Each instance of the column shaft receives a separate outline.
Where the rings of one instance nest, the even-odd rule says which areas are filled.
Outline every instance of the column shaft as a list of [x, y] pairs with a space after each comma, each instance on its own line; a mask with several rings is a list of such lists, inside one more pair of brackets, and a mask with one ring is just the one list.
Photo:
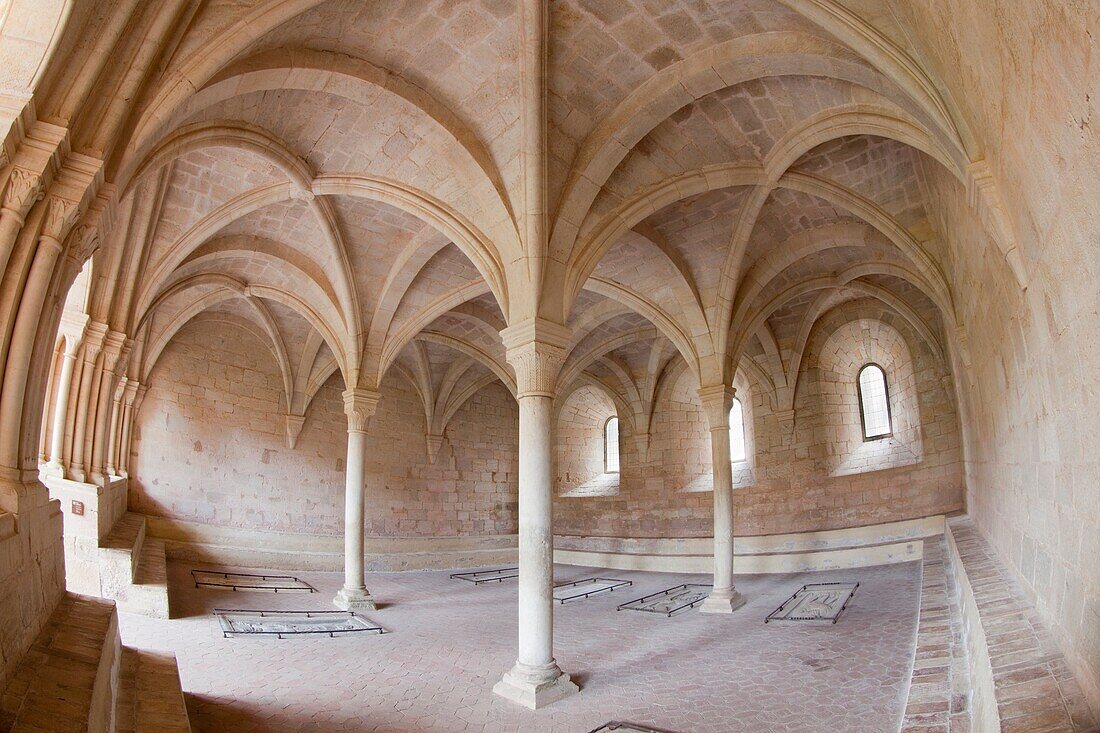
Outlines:
[[332, 602], [339, 608], [346, 610], [374, 610], [375, 604], [365, 585], [364, 538], [365, 488], [366, 476], [367, 432], [370, 419], [376, 410], [380, 395], [376, 392], [360, 388], [352, 388], [343, 393], [344, 406], [348, 421], [348, 439], [345, 490], [345, 529], [344, 538], [345, 560], [345, 576], [344, 585]]
[[69, 346], [70, 342], [66, 339], [66, 345], [63, 357], [63, 361], [57, 387], [50, 448], [50, 457], [49, 466], [64, 475], [64, 467], [62, 461], [62, 456], [68, 409], [72, 380], [76, 359], [75, 348]]
[[518, 664], [534, 667], [552, 667], [558, 672], [553, 655], [553, 565], [551, 445], [550, 441], [552, 409], [552, 398], [533, 395], [519, 398], [519, 549]]
[[733, 582], [734, 548], [733, 506], [729, 416], [735, 392], [731, 386], [719, 385], [699, 389], [699, 396], [708, 421], [711, 441], [713, 490], [713, 549], [714, 553], [713, 588], [711, 593], [701, 606], [700, 611], [711, 613], [730, 613], [745, 603], [744, 599], [736, 589]]
[[539, 708], [578, 691], [577, 685], [558, 667], [553, 654], [553, 588], [554, 584], [552, 510], [553, 487], [552, 474], [553, 399], [556, 381], [565, 357], [570, 332], [563, 326], [539, 319], [532, 319], [509, 327], [501, 332], [509, 360], [516, 372], [519, 421], [519, 510], [518, 653], [516, 663], [493, 688], [495, 693], [530, 708]]
[[347, 466], [345, 490], [345, 571], [344, 590], [366, 594], [364, 564], [364, 533], [366, 433], [357, 431], [348, 431]]

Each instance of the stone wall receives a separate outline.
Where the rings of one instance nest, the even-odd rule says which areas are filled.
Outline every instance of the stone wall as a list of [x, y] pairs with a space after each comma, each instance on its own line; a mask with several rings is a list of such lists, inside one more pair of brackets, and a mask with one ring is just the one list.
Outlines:
[[[1056, 0], [1003, 4], [995, 11], [966, 0], [932, 0], [926, 3], [890, 3], [932, 74], [941, 78], [968, 121], [998, 187], [1004, 235], [996, 244], [964, 203], [963, 185], [938, 170], [924, 175], [939, 216], [938, 227], [952, 249], [948, 265], [970, 354], [968, 392], [968, 511], [999, 554], [1020, 578], [1080, 680], [1094, 710], [1100, 711], [1100, 564], [1100, 466], [1095, 443], [1100, 424], [1100, 394], [1094, 384], [1100, 369], [1100, 303], [1098, 243], [1100, 239], [1097, 115], [1100, 110], [1100, 29], [1094, 3], [1067, 3]], [[1017, 284], [1002, 252], [1015, 247], [1027, 280]]]
[[[771, 396], [757, 384], [742, 383], [738, 390], [751, 422], [748, 463], [735, 464], [735, 532], [740, 536], [836, 529], [947, 513], [963, 509], [963, 469], [960, 436], [950, 380], [931, 348], [902, 324], [889, 325], [881, 308], [854, 301], [826, 315], [812, 339], [800, 378], [793, 419], [775, 409]], [[633, 537], [706, 537], [712, 534], [712, 504], [708, 430], [691, 375], [686, 374], [658, 401], [648, 458], [643, 457], [627, 420], [622, 422], [622, 465], [617, 496], [574, 496], [559, 479], [555, 529], [558, 534]], [[894, 439], [866, 443], [850, 434], [860, 429], [855, 387], [855, 374], [865, 361], [876, 361], [886, 367], [896, 431]], [[560, 434], [573, 435], [584, 420], [573, 411], [563, 409], [558, 428]], [[583, 446], [594, 456], [602, 450], [601, 439]]]
[[[294, 450], [285, 446], [280, 375], [267, 350], [254, 337], [230, 325], [186, 326], [167, 348], [151, 375], [149, 388], [135, 426], [130, 509], [151, 515], [250, 530], [342, 536], [346, 427], [341, 398], [342, 382], [336, 374], [316, 394]], [[397, 377], [384, 382], [379, 410], [371, 422], [368, 448], [366, 533], [377, 536], [441, 536], [515, 533], [517, 416], [514, 400], [502, 386], [481, 389], [454, 417], [435, 464], [428, 462], [424, 436], [424, 412], [417, 394]]]

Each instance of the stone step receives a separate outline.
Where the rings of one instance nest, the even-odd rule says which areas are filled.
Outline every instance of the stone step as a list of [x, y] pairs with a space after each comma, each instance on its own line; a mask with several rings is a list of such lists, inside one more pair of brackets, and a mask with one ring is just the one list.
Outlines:
[[125, 513], [102, 542], [99, 551], [100, 594], [116, 600], [120, 611], [159, 618], [169, 618], [165, 548], [163, 541], [147, 538], [145, 517], [137, 514]]
[[13, 674], [0, 700], [0, 730], [21, 733], [52, 731], [59, 733], [109, 730], [114, 703], [113, 670], [120, 660], [121, 648], [115, 604], [107, 600], [70, 593], [66, 593]]
[[170, 652], [123, 648], [119, 685], [120, 689], [116, 709], [116, 733], [190, 733], [190, 726], [175, 655]]
[[143, 516], [127, 512], [116, 523], [108, 535], [101, 540], [99, 552], [100, 584], [104, 596], [114, 598], [118, 589], [133, 582], [136, 573], [141, 550], [145, 537], [145, 520]]
[[140, 554], [135, 575], [132, 583], [122, 589], [117, 599], [121, 611], [159, 618], [169, 618], [169, 604], [168, 600], [166, 555], [164, 541], [150, 538], [144, 541]]

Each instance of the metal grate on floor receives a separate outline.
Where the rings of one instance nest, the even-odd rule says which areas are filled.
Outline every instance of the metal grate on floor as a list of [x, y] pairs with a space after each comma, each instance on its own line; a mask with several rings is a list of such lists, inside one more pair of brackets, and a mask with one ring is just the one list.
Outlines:
[[606, 592], [613, 592], [615, 589], [632, 585], [632, 581], [595, 577], [560, 584], [555, 586], [553, 596], [560, 605], [573, 600], [586, 599], [594, 595]]
[[248, 591], [278, 593], [312, 593], [317, 591], [307, 583], [294, 576], [276, 575], [264, 575], [198, 570], [190, 570], [196, 587], [215, 588], [221, 588], [237, 591]]
[[785, 621], [827, 621], [835, 624], [859, 586], [859, 582], [830, 582], [804, 585], [779, 607], [765, 618], [765, 623]]
[[630, 610], [661, 614], [670, 617], [677, 613], [693, 607], [703, 601], [707, 597], [712, 586], [703, 584], [683, 584], [618, 605], [617, 610]]
[[462, 580], [478, 584], [493, 582], [501, 582], [508, 579], [517, 578], [519, 574], [518, 568], [513, 567], [492, 570], [460, 572], [451, 574], [449, 578]]
[[291, 636], [324, 634], [330, 637], [363, 632], [383, 634], [386, 630], [353, 611], [289, 611], [283, 610], [271, 611], [236, 609], [213, 609], [212, 613], [218, 619], [224, 638], [240, 636], [274, 636], [280, 639]]
[[611, 721], [589, 732], [591, 733], [609, 733], [613, 732], [632, 733], [673, 733], [670, 731], [664, 731], [653, 728], [617, 721]]

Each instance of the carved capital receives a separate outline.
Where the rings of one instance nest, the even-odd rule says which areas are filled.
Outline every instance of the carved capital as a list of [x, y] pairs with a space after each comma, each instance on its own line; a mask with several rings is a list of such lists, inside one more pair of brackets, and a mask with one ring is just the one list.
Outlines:
[[94, 254], [99, 246], [99, 232], [97, 226], [90, 224], [83, 224], [78, 226], [73, 236], [71, 257], [81, 264]]
[[104, 372], [115, 373], [118, 366], [125, 363], [132, 347], [132, 342], [124, 333], [112, 330], [107, 332], [103, 348], [104, 360], [103, 364]]
[[50, 196], [47, 201], [47, 211], [41, 234], [43, 238], [48, 238], [60, 243], [65, 240], [78, 218], [80, 211], [79, 203], [55, 196]]
[[698, 394], [711, 431], [729, 429], [729, 414], [732, 407], [736, 391], [732, 386], [724, 385], [712, 385], [699, 388]]
[[33, 205], [44, 197], [45, 191], [40, 175], [24, 168], [14, 167], [11, 171], [3, 196], [2, 206], [16, 215], [22, 220]]
[[517, 397], [532, 396], [554, 397], [558, 377], [568, 354], [570, 331], [566, 327], [541, 319], [533, 319], [508, 327], [500, 332], [506, 349], [506, 358], [516, 373]]
[[348, 432], [367, 432], [370, 418], [375, 414], [381, 395], [376, 391], [360, 388], [346, 390], [342, 394], [345, 412], [348, 418]]

